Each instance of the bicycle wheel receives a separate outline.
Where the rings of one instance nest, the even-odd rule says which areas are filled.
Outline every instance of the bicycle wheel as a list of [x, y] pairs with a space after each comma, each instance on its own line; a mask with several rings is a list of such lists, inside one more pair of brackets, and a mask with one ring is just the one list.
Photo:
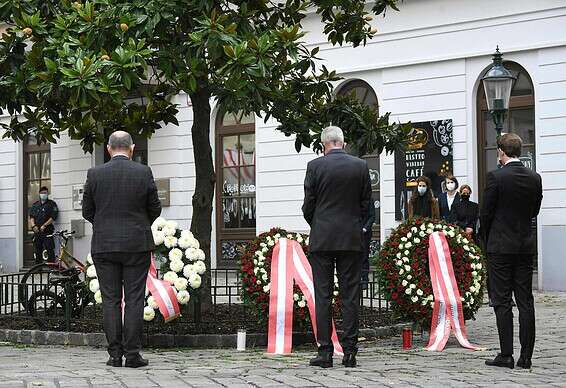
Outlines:
[[57, 309], [60, 309], [61, 315], [65, 307], [65, 301], [64, 297], [58, 295], [54, 292], [49, 290], [41, 290], [33, 293], [30, 297], [27, 304], [27, 311], [30, 316], [38, 318], [50, 318], [57, 316]]
[[57, 264], [51, 263], [41, 263], [33, 266], [23, 275], [18, 285], [18, 300], [22, 307], [27, 310], [27, 304], [31, 295], [36, 292], [42, 289], [48, 289], [50, 286], [49, 281], [50, 275], [54, 272], [61, 272]]

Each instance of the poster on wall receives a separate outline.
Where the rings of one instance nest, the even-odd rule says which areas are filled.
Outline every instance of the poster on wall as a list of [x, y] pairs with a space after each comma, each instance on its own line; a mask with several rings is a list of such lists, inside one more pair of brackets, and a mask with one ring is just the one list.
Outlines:
[[395, 218], [399, 221], [405, 221], [408, 217], [408, 202], [416, 186], [416, 179], [423, 175], [431, 179], [433, 192], [436, 198], [444, 190], [443, 177], [453, 173], [453, 124], [451, 119], [412, 123], [413, 129], [410, 134], [408, 148], [403, 152], [395, 152]]

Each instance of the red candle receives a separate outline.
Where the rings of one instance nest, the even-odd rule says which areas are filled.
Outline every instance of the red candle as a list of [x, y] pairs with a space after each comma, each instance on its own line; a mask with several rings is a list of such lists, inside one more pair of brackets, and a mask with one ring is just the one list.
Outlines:
[[403, 348], [405, 350], [407, 350], [412, 348], [412, 329], [410, 328], [405, 328], [402, 330]]

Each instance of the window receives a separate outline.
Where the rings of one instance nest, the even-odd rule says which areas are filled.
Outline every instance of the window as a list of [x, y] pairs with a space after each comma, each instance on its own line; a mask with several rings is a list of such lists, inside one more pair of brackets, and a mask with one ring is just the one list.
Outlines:
[[[372, 198], [375, 209], [375, 221], [373, 227], [373, 239], [379, 239], [380, 231], [380, 158], [378, 154], [363, 155], [362, 157], [368, 164], [372, 189]], [[360, 80], [354, 80], [350, 81], [347, 81], [339, 90], [337, 94], [341, 96], [350, 95], [354, 97], [362, 103], [375, 109], [378, 114], [379, 112], [379, 108], [377, 96], [374, 90], [367, 82]]]
[[256, 235], [255, 160], [255, 118], [253, 114], [245, 115], [241, 112], [234, 113], [226, 112], [219, 116], [216, 128], [216, 168], [217, 182], [216, 186], [217, 224], [217, 262], [220, 267], [236, 267], [241, 249]]
[[30, 226], [29, 211], [34, 203], [39, 200], [39, 189], [44, 186], [48, 188], [51, 194], [51, 169], [50, 146], [49, 144], [38, 145], [34, 136], [27, 136], [24, 141], [23, 145], [24, 151], [23, 181], [24, 193], [23, 208], [24, 220], [23, 225], [24, 247], [24, 267], [31, 267], [34, 263], [34, 254], [32, 238], [33, 238], [33, 233]]
[[[532, 81], [526, 70], [518, 64], [513, 62], [505, 62], [504, 66], [517, 77], [512, 89], [509, 108], [504, 124], [503, 132], [510, 132], [518, 134], [523, 139], [523, 150], [521, 158], [524, 165], [536, 171], [535, 158], [535, 119], [534, 90]], [[477, 97], [478, 141], [478, 194], [480, 201], [485, 188], [487, 172], [497, 169], [497, 151], [495, 127], [487, 106], [483, 85], [480, 81]], [[536, 234], [536, 219], [533, 219], [533, 229]], [[536, 269], [538, 259], [535, 257], [534, 264]]]

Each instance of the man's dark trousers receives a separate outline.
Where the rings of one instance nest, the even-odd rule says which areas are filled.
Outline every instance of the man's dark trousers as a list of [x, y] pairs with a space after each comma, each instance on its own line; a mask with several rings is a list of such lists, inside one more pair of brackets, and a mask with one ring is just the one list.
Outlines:
[[334, 269], [336, 264], [337, 275], [339, 283], [339, 297], [341, 301], [343, 322], [342, 327], [344, 333], [341, 342], [345, 354], [357, 352], [357, 343], [359, 324], [359, 302], [361, 267], [360, 251], [320, 251], [310, 253], [310, 263], [312, 268], [315, 293], [318, 341], [319, 345], [319, 354], [332, 354], [334, 349], [331, 339], [332, 329], [332, 302], [334, 287]]
[[532, 291], [533, 265], [533, 255], [492, 255], [489, 258], [488, 268], [491, 291], [490, 297], [495, 311], [502, 355], [507, 356], [513, 355], [513, 328], [512, 295], [514, 293], [519, 315], [520, 330], [519, 335], [521, 347], [521, 356], [527, 360], [531, 360], [535, 339], [535, 312]]
[[[103, 301], [103, 321], [108, 344], [108, 351], [111, 357], [118, 358], [125, 356], [127, 360], [140, 354], [143, 329], [143, 312], [145, 301], [145, 288], [150, 262], [150, 252], [142, 252], [140, 253], [102, 253], [93, 257], [97, 272]], [[122, 320], [122, 297], [125, 301], [124, 315]]]
[[48, 262], [55, 262], [55, 254], [54, 250], [55, 246], [53, 237], [46, 237], [48, 234], [44, 232], [39, 232], [35, 234], [33, 243], [34, 245], [35, 259], [35, 263], [38, 264], [43, 263], [43, 251], [46, 250], [47, 254], [47, 258]]

